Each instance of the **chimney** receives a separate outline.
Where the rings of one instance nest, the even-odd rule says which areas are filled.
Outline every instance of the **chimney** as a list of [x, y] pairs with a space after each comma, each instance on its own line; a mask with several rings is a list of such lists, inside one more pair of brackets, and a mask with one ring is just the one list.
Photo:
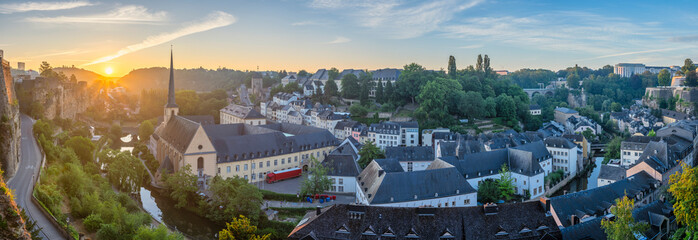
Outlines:
[[570, 226], [573, 226], [579, 223], [579, 218], [575, 215], [571, 215], [570, 218]]
[[494, 203], [484, 204], [484, 209], [485, 215], [496, 215], [498, 212], [498, 208], [497, 204]]
[[322, 213], [322, 209], [321, 206], [316, 206], [316, 215], [320, 215]]
[[549, 212], [550, 210], [550, 199], [546, 197], [542, 197], [540, 200], [544, 207], [546, 212]]

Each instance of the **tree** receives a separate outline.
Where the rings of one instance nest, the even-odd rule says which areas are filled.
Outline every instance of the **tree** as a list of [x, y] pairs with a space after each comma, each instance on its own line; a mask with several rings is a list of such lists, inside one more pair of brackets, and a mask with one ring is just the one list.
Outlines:
[[197, 177], [191, 173], [191, 166], [187, 164], [183, 168], [171, 175], [166, 175], [165, 180], [165, 184], [170, 192], [170, 197], [174, 199], [177, 203], [175, 205], [176, 208], [181, 208], [189, 204], [195, 195], [197, 190]]
[[501, 197], [507, 201], [511, 200], [513, 197], [515, 193], [515, 187], [514, 185], [512, 176], [506, 164], [502, 164], [500, 171], [499, 188], [501, 195]]
[[308, 72], [305, 70], [301, 70], [298, 72], [298, 76], [301, 77], [303, 77], [308, 76]]
[[326, 82], [324, 90], [325, 90], [325, 95], [329, 98], [334, 96], [338, 96], [338, 87], [334, 79], [331, 79]]
[[452, 56], [449, 56], [448, 67], [448, 74], [450, 77], [455, 79], [457, 71], [456, 65], [456, 61], [454, 56], [450, 55]]
[[214, 221], [225, 222], [232, 220], [230, 217], [240, 215], [249, 216], [252, 221], [256, 222], [261, 212], [260, 207], [262, 203], [262, 194], [254, 185], [248, 184], [247, 180], [237, 176], [223, 179], [221, 176], [215, 176], [212, 180], [209, 186], [209, 190], [212, 196], [207, 216]]
[[301, 184], [300, 195], [313, 195], [322, 193], [330, 189], [332, 184], [331, 180], [327, 175], [330, 170], [328, 167], [324, 166], [313, 156], [311, 156], [310, 164], [311, 166], [307, 173], [306, 177]]
[[636, 239], [635, 234], [643, 234], [649, 227], [648, 223], [644, 222], [638, 222], [633, 218], [632, 213], [634, 206], [634, 199], [630, 199], [626, 196], [620, 199], [616, 199], [616, 205], [611, 208], [611, 212], [616, 218], [612, 221], [604, 219], [601, 222], [601, 226], [607, 235], [607, 238], [611, 240], [617, 240]]
[[71, 74], [70, 79], [70, 83], [75, 84], [77, 83], [77, 79], [75, 75], [73, 74]]
[[405, 65], [404, 69], [401, 73], [397, 82], [397, 90], [394, 91], [395, 94], [399, 94], [403, 99], [409, 99], [413, 103], [415, 103], [415, 98], [420, 94], [422, 87], [428, 83], [434, 77], [426, 72], [425, 73], [425, 68], [420, 65], [415, 63], [410, 63], [412, 64]]
[[651, 137], [655, 137], [656, 135], [656, 133], [653, 129], [649, 131], [647, 135], [647, 136]]
[[107, 161], [107, 176], [112, 185], [124, 192], [134, 192], [139, 190], [141, 186], [146, 173], [143, 164], [129, 152], [123, 151], [125, 152], [120, 152]]
[[58, 74], [54, 72], [53, 69], [48, 62], [44, 61], [43, 60], [39, 68], [40, 76], [47, 78], [55, 78], [57, 75]]
[[154, 131], [154, 127], [151, 121], [149, 120], [145, 120], [140, 124], [138, 133], [139, 137], [139, 140], [142, 142], [147, 142]]
[[112, 148], [116, 148], [120, 147], [121, 143], [121, 139], [120, 139], [123, 135], [122, 129], [120, 125], [118, 124], [113, 124], [109, 131], [109, 136], [107, 137], [111, 140], [112, 144], [111, 146]]
[[664, 70], [661, 70], [657, 77], [658, 79], [658, 84], [661, 86], [667, 86], [671, 85], [671, 75], [667, 69], [662, 69]]
[[483, 67], [484, 77], [487, 78], [492, 70], [490, 66], [490, 59], [487, 54], [484, 56]]
[[234, 217], [232, 221], [226, 224], [226, 228], [218, 232], [219, 240], [269, 240], [271, 234], [261, 235], [261, 236], [254, 233], [257, 232], [257, 227], [251, 223], [249, 219], [244, 216], [240, 215], [239, 217]]
[[482, 72], [483, 70], [483, 61], [481, 53], [480, 55], [479, 53], [477, 58], [476, 65], [476, 69], [478, 72]]
[[79, 136], [72, 137], [65, 142], [64, 146], [73, 150], [83, 164], [93, 161], [93, 155], [96, 148], [94, 144], [91, 140], [85, 137]]
[[140, 226], [135, 234], [134, 239], [137, 240], [184, 240], [184, 237], [180, 232], [170, 233], [165, 225], [162, 224], [155, 228], [151, 228], [146, 226]]
[[339, 75], [338, 69], [337, 69], [333, 67], [334, 68], [331, 68], [328, 72], [328, 80], [333, 80], [337, 79], [337, 78]]
[[610, 105], [611, 111], [615, 112], [619, 112], [622, 111], [622, 107], [620, 103], [614, 102]]
[[385, 102], [384, 89], [383, 85], [382, 80], [379, 79], [375, 90], [375, 96], [376, 102], [381, 103], [381, 104]]
[[620, 137], [616, 137], [610, 141], [606, 147], [604, 157], [604, 159], [603, 164], [607, 163], [611, 159], [616, 159], [620, 158], [620, 149], [621, 143], [624, 139]]
[[389, 79], [386, 83], [386, 85], [384, 91], [384, 98], [385, 102], [393, 101], [394, 97], [394, 89], [393, 84]]
[[478, 202], [485, 203], [492, 203], [496, 202], [500, 199], [501, 193], [498, 183], [492, 179], [488, 178], [479, 183], [478, 188], [477, 194]]
[[341, 81], [342, 89], [341, 93], [342, 97], [350, 99], [355, 99], [359, 97], [360, 87], [358, 78], [353, 74], [345, 74], [347, 75], [343, 76]]
[[358, 161], [358, 163], [362, 169], [366, 167], [369, 163], [375, 159], [378, 159], [385, 158], [384, 152], [379, 148], [377, 147], [373, 141], [369, 140], [359, 151], [360, 158]]
[[372, 81], [370, 73], [368, 74], [361, 74], [360, 79], [359, 77], [360, 89], [359, 97], [361, 104], [365, 104], [363, 105], [369, 104], [369, 94], [370, 90], [374, 85], [373, 81]]
[[686, 86], [693, 87], [698, 86], [698, 77], [695, 70], [692, 70], [685, 72], [685, 79], [686, 77], [684, 84]]
[[365, 117], [368, 112], [368, 109], [364, 107], [359, 104], [353, 104], [349, 109], [351, 116], [356, 117]]
[[484, 100], [479, 92], [472, 91], [465, 93], [460, 104], [459, 105], [461, 113], [465, 116], [472, 120], [476, 118], [481, 118], [486, 111], [484, 108], [485, 106]]
[[[688, 59], [685, 59], [684, 64], [681, 68], [681, 72], [685, 73], [691, 71], [695, 71], [696, 69], [696, 67], [690, 58], [686, 58]], [[43, 64], [42, 65], [43, 67]]]
[[497, 116], [502, 117], [503, 117], [506, 122], [507, 120], [507, 122], [516, 120], [516, 105], [512, 97], [509, 96], [505, 94], [503, 94], [498, 96], [495, 100], [496, 102]]
[[686, 164], [682, 164], [683, 171], [679, 171], [670, 176], [669, 187], [668, 191], [673, 197], [675, 201], [673, 205], [675, 215], [679, 223], [684, 226], [688, 236], [692, 236], [698, 232], [698, 210], [695, 206], [698, 201], [698, 175], [698, 169], [694, 167], [690, 167]]
[[572, 89], [576, 89], [579, 88], [579, 84], [580, 78], [578, 75], [574, 74], [569, 74], [567, 77], [567, 84], [568, 88]]

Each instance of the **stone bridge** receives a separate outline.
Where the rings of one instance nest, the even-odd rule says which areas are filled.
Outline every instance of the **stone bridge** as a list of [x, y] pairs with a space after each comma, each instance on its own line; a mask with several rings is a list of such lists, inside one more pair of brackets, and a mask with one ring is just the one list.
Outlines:
[[553, 96], [555, 88], [526, 88], [522, 90], [527, 93], [530, 99], [532, 99], [535, 95], [540, 94], [544, 95], [548, 97], [549, 97]]

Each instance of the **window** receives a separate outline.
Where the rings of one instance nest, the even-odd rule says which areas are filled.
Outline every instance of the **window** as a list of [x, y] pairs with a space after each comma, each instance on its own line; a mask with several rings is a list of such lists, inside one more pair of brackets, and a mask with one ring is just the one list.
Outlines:
[[470, 203], [470, 199], [465, 199], [464, 201], [464, 205], [468, 205]]
[[337, 183], [336, 182], [336, 178], [331, 178], [332, 185], [333, 184]]
[[244, 179], [247, 180], [248, 179], [248, 175], [244, 175]]
[[229, 166], [227, 166], [227, 173], [230, 173], [231, 171], [231, 167]]
[[259, 179], [263, 179], [264, 174], [260, 172], [259, 175]]
[[344, 190], [343, 186], [338, 186], [338, 190], [339, 192], [343, 192]]
[[256, 164], [254, 163], [251, 164], [251, 169], [255, 169], [256, 168]]
[[220, 166], [218, 169], [217, 167], [217, 173], [220, 174], [221, 172]]
[[[294, 157], [294, 162], [298, 162], [298, 157], [297, 156]], [[290, 158], [289, 158], [290, 159]], [[290, 161], [290, 160], [289, 160]]]
[[274, 160], [274, 166], [277, 166], [278, 165], [278, 161], [277, 163], [278, 160]]
[[256, 179], [256, 175], [254, 174], [252, 174], [251, 177], [252, 180], [255, 180]]
[[236, 172], [239, 172], [240, 170], [240, 165], [236, 165]]
[[526, 185], [526, 181], [524, 180], [523, 184]]
[[281, 159], [281, 164], [285, 164], [285, 159]]
[[332, 186], [331, 189], [331, 191], [336, 192], [336, 186]]
[[260, 169], [263, 168], [263, 162], [259, 162], [259, 167]]
[[267, 161], [266, 164], [267, 167], [270, 167], [270, 161]]
[[339, 178], [338, 181], [339, 184], [343, 184], [343, 178]]

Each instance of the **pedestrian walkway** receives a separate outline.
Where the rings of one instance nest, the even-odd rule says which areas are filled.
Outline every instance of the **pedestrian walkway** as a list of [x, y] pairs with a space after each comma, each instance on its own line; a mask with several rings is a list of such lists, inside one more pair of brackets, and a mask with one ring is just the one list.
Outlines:
[[[335, 204], [350, 204], [355, 202], [355, 197], [346, 195], [336, 195], [336, 200], [320, 203], [318, 199], [313, 199], [312, 203], [306, 201], [300, 202], [277, 201], [271, 200], [264, 200], [264, 207], [275, 207], [298, 208], [303, 208], [320, 206], [323, 207]], [[327, 194], [330, 195], [332, 194]]]

